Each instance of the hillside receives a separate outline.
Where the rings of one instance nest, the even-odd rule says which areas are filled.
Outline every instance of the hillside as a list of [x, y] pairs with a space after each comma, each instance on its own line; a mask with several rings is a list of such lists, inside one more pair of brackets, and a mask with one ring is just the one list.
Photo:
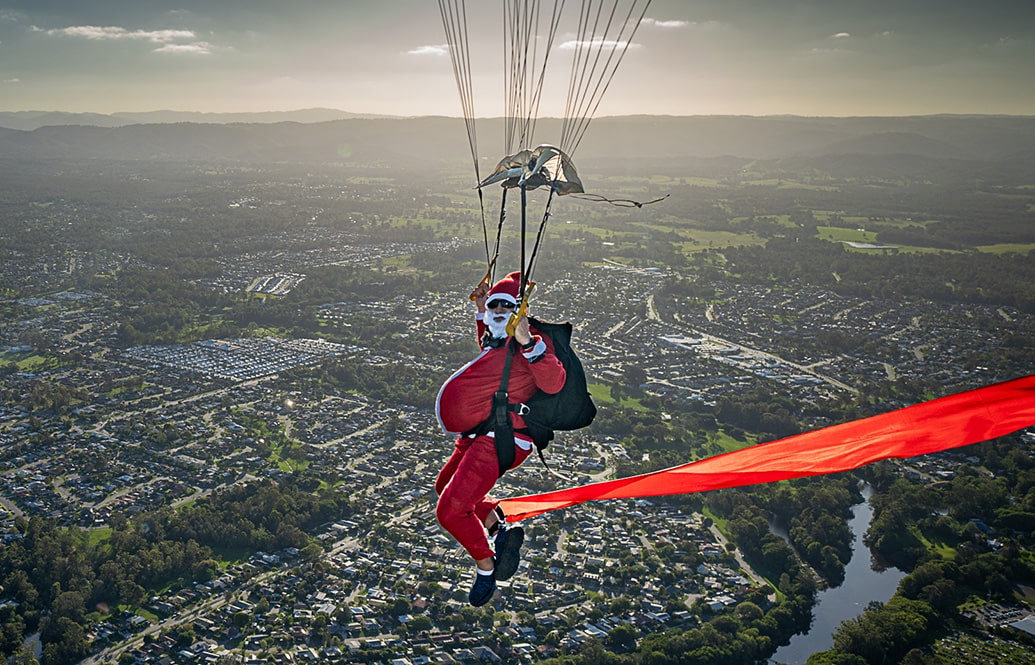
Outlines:
[[366, 114], [358, 114], [332, 109], [317, 109], [277, 112], [233, 113], [212, 113], [163, 110], [146, 112], [127, 112], [111, 114], [81, 113], [38, 111], [0, 112], [0, 127], [29, 131], [47, 126], [74, 125], [106, 127], [117, 127], [136, 124], [171, 123], [193, 122], [211, 124], [292, 122], [311, 123], [365, 117], [379, 117]]
[[[864, 165], [875, 160], [905, 160], [911, 170], [954, 162], [953, 170], [983, 170], [991, 162], [1024, 178], [1035, 169], [1030, 155], [1019, 148], [1035, 143], [1035, 117], [1003, 116], [934, 116], [891, 118], [837, 118], [710, 116], [626, 116], [595, 119], [576, 155], [579, 166], [604, 171], [633, 169], [641, 159], [685, 170], [689, 161], [731, 157], [746, 160], [829, 160], [832, 156]], [[79, 125], [50, 125], [30, 130], [0, 129], [0, 155], [13, 160], [153, 160], [195, 162], [298, 163], [356, 163], [399, 167], [432, 168], [445, 163], [462, 163], [470, 159], [464, 124], [459, 118], [424, 117], [416, 118], [350, 118], [319, 122], [232, 123], [194, 122], [131, 124], [115, 127]], [[502, 119], [487, 119], [478, 122], [480, 152], [488, 169], [502, 153], [498, 137], [503, 136]], [[536, 128], [539, 143], [560, 135], [558, 119], [542, 119]]]

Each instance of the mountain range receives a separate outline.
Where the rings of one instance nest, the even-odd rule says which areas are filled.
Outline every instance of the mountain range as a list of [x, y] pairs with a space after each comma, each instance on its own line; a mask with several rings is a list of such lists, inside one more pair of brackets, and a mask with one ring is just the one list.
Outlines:
[[[171, 112], [111, 115], [0, 113], [0, 159], [92, 159], [272, 163], [352, 163], [418, 167], [471, 159], [463, 119], [434, 116], [406, 118], [361, 116], [322, 108], [288, 113], [211, 115]], [[594, 119], [578, 151], [576, 162], [593, 163], [596, 170], [613, 170], [645, 159], [657, 163], [735, 158], [739, 160], [818, 159], [848, 155], [863, 160], [910, 157], [930, 162], [993, 163], [1025, 173], [1035, 172], [1035, 116], [976, 116], [938, 115], [897, 117], [703, 116], [619, 116]], [[498, 117], [477, 120], [482, 172], [488, 173], [503, 154], [504, 121]], [[544, 118], [536, 126], [537, 144], [560, 136], [561, 120]]]
[[314, 108], [301, 110], [242, 113], [214, 113], [162, 110], [146, 112], [123, 112], [111, 114], [79, 113], [52, 111], [34, 111], [0, 112], [0, 128], [32, 130], [47, 126], [74, 125], [105, 127], [117, 127], [135, 124], [160, 124], [190, 122], [213, 124], [293, 122], [309, 123], [366, 117], [387, 117], [367, 114], [359, 114], [333, 109]]

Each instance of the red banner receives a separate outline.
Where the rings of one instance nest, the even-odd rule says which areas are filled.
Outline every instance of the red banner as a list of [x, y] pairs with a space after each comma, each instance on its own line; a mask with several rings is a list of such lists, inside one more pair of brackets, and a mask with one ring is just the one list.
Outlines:
[[1035, 379], [1034, 375], [940, 398], [887, 413], [792, 436], [656, 472], [540, 494], [504, 499], [500, 504], [509, 522], [593, 500], [645, 497], [689, 493], [848, 471], [882, 459], [914, 457], [990, 440], [1035, 425]]

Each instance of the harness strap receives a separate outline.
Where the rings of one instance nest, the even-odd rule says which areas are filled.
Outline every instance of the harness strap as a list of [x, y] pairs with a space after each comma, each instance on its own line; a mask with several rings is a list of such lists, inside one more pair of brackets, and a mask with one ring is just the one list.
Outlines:
[[462, 433], [464, 437], [484, 436], [492, 431], [496, 450], [500, 477], [512, 466], [516, 456], [515, 445], [515, 434], [520, 433], [528, 437], [536, 448], [539, 456], [546, 468], [555, 475], [561, 476], [546, 464], [541, 448], [535, 442], [530, 431], [526, 427], [515, 430], [508, 414], [513, 413], [524, 416], [531, 412], [529, 405], [522, 403], [513, 404], [509, 403], [508, 383], [513, 356], [517, 351], [516, 341], [510, 337], [506, 346], [506, 354], [499, 389], [493, 396], [492, 407], [489, 417], [475, 427]]
[[490, 418], [493, 424], [494, 438], [500, 477], [513, 465], [516, 456], [513, 426], [509, 414], [511, 410], [509, 405], [507, 392], [512, 361], [516, 342], [511, 338], [505, 349], [505, 359], [499, 389], [494, 395], [492, 416]]

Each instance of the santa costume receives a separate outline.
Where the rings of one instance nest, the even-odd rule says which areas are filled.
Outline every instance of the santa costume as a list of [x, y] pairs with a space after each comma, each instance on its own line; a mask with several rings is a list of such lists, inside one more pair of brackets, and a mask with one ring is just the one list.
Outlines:
[[[539, 391], [555, 394], [565, 383], [565, 369], [555, 355], [551, 341], [530, 328], [532, 340], [522, 347], [505, 334], [505, 323], [511, 312], [500, 313], [490, 310], [476, 314], [476, 324], [481, 350], [479, 355], [447, 379], [440, 389], [436, 403], [436, 414], [443, 430], [458, 435], [453, 452], [437, 477], [435, 488], [439, 496], [436, 511], [437, 520], [477, 561], [494, 555], [487, 539], [484, 523], [497, 504], [488, 494], [503, 471], [518, 467], [530, 454], [533, 444], [527, 433], [519, 406]], [[499, 390], [507, 352], [512, 354], [509, 378], [507, 383], [508, 403], [513, 406], [508, 415], [513, 426], [515, 446], [513, 462], [501, 470], [494, 433], [484, 425], [492, 413], [493, 396]], [[487, 304], [499, 300], [518, 305], [521, 275], [514, 271], [492, 286], [486, 298]]]

